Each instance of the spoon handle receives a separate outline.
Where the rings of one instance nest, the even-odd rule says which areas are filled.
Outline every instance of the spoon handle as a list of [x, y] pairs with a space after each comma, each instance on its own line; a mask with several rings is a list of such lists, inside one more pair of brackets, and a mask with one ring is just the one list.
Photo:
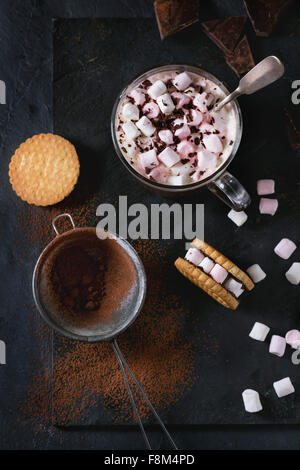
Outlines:
[[284, 73], [284, 66], [280, 60], [275, 56], [268, 56], [260, 62], [254, 67], [240, 80], [238, 88], [219, 103], [218, 102], [214, 108], [215, 111], [219, 111], [224, 105], [228, 103], [232, 100], [243, 94], [251, 94], [267, 86], [280, 78]]
[[235, 99], [241, 95], [239, 88], [238, 88], [228, 95], [221, 101], [214, 106], [214, 111], [218, 111], [224, 106], [228, 103]]

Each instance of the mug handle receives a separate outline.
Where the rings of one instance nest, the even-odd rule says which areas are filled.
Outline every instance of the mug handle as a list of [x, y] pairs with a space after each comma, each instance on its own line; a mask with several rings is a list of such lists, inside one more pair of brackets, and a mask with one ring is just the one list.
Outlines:
[[224, 172], [220, 177], [213, 181], [209, 183], [208, 188], [212, 192], [223, 201], [223, 202], [236, 211], [241, 211], [245, 209], [250, 205], [251, 201], [250, 195], [234, 176], [228, 172]]

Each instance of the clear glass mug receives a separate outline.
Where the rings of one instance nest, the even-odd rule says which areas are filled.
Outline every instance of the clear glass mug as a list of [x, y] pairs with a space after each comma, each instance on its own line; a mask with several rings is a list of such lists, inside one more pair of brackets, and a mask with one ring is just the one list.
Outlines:
[[130, 93], [132, 89], [154, 74], [162, 72], [175, 71], [181, 72], [183, 71], [190, 72], [209, 79], [217, 85], [228, 95], [229, 92], [223, 83], [214, 76], [206, 71], [194, 66], [177, 64], [158, 67], [150, 70], [139, 76], [124, 89], [117, 98], [113, 108], [111, 120], [111, 128], [112, 138], [116, 152], [123, 164], [135, 179], [137, 180], [150, 190], [167, 197], [175, 198], [193, 193], [201, 188], [206, 187], [230, 207], [237, 211], [241, 211], [248, 207], [251, 201], [249, 194], [234, 176], [226, 170], [229, 165], [237, 153], [241, 139], [243, 127], [241, 111], [238, 103], [234, 100], [232, 103], [236, 118], [236, 138], [230, 154], [220, 167], [217, 168], [216, 172], [201, 181], [189, 184], [178, 186], [163, 184], [150, 180], [139, 173], [128, 163], [120, 148], [116, 133], [116, 126], [118, 113], [121, 105], [126, 95]]

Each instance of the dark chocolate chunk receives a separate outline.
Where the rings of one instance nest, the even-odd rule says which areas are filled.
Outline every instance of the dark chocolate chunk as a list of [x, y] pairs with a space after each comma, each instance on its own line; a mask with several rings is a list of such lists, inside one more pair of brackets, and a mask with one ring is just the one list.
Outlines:
[[257, 36], [263, 36], [265, 37], [269, 36], [277, 24], [281, 16], [284, 11], [290, 4], [294, 0], [244, 0], [244, 3], [255, 32]]
[[208, 22], [202, 23], [204, 30], [209, 37], [224, 53], [229, 54], [233, 52], [240, 38], [244, 28], [247, 18], [246, 16], [232, 16], [220, 21], [219, 19], [215, 26], [206, 23], [213, 23], [212, 21]]
[[245, 34], [243, 38], [239, 43], [232, 54], [225, 55], [226, 61], [231, 68], [239, 75], [243, 75], [255, 66], [255, 64], [252, 53], [246, 36]]
[[216, 27], [221, 21], [222, 20], [219, 19], [215, 20], [211, 20], [204, 22], [201, 23], [205, 31], [209, 32], [215, 29]]
[[161, 40], [199, 21], [199, 0], [155, 0], [154, 5], [155, 12], [161, 38]]
[[296, 116], [296, 112], [292, 112], [291, 110], [285, 109], [286, 127], [288, 139], [290, 145], [293, 150], [299, 150], [300, 148], [300, 114], [298, 110], [297, 111], [298, 114]]

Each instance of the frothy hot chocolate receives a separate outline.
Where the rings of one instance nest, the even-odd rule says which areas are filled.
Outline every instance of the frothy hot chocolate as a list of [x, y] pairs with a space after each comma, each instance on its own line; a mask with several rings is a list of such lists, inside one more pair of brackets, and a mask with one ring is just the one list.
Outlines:
[[211, 80], [194, 73], [168, 71], [154, 74], [134, 87], [130, 89], [119, 106], [116, 121], [116, 133], [120, 149], [124, 157], [135, 170], [148, 179], [162, 184], [178, 186], [190, 184], [200, 181], [212, 175], [227, 159], [230, 155], [237, 135], [237, 121], [235, 111], [232, 104], [228, 104], [218, 112], [213, 111], [214, 104], [225, 97], [223, 90]]

